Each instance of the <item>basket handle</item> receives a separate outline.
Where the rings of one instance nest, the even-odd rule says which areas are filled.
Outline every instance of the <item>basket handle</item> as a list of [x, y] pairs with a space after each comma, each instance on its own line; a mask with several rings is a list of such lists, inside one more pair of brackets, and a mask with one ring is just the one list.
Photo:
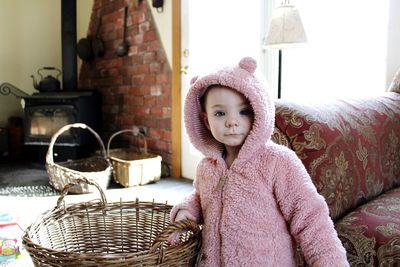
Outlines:
[[55, 143], [57, 138], [64, 132], [70, 129], [71, 128], [80, 128], [89, 130], [92, 134], [94, 134], [101, 147], [103, 157], [106, 158], [106, 153], [104, 144], [101, 139], [99, 135], [91, 128], [87, 125], [82, 123], [72, 123], [74, 124], [69, 124], [64, 126], [57, 131], [52, 137], [49, 146], [48, 151], [46, 155], [46, 162], [49, 164], [54, 164], [53, 151], [53, 147]]
[[110, 146], [112, 139], [118, 135], [124, 133], [129, 132], [133, 134], [134, 136], [138, 136], [142, 138], [143, 138], [144, 143], [144, 147], [143, 151], [144, 155], [147, 155], [147, 142], [145, 137], [144, 134], [141, 133], [138, 128], [134, 126], [132, 129], [127, 129], [121, 130], [113, 134], [109, 139], [107, 144], [107, 148], [106, 153], [107, 157], [109, 157]]
[[191, 231], [195, 234], [198, 234], [200, 230], [200, 226], [195, 222], [192, 220], [186, 219], [169, 224], [155, 239], [150, 249], [150, 252], [154, 252], [157, 248], [162, 248], [162, 244], [168, 241], [168, 239], [173, 233], [178, 232]]
[[77, 178], [75, 179], [71, 182], [65, 185], [60, 194], [60, 196], [57, 201], [57, 208], [61, 209], [61, 203], [63, 202], [64, 198], [67, 194], [70, 188], [81, 183], [86, 183], [86, 184], [95, 186], [99, 191], [101, 199], [103, 206], [105, 206], [107, 202], [106, 196], [102, 188], [95, 182], [86, 178], [80, 177], [82, 178]]

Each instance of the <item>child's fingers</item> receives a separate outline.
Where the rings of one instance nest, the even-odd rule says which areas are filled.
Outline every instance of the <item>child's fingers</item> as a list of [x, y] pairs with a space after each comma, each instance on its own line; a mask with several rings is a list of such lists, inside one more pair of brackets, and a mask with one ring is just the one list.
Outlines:
[[194, 221], [196, 220], [195, 218], [192, 214], [185, 210], [182, 210], [178, 212], [176, 216], [174, 222], [179, 221], [187, 219]]
[[177, 231], [173, 233], [168, 237], [167, 241], [169, 245], [176, 245], [180, 243], [180, 242], [179, 238], [181, 233], [178, 231]]

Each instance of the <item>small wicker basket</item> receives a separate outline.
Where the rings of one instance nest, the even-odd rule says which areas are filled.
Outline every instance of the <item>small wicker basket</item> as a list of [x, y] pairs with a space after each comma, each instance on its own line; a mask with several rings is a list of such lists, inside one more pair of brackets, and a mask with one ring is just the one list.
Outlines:
[[[107, 203], [106, 197], [100, 186], [89, 180], [82, 178], [65, 186], [58, 200], [55, 208], [42, 215], [26, 229], [22, 239], [23, 246], [28, 252], [35, 266], [195, 266], [201, 245], [201, 227], [191, 221], [186, 221], [170, 224], [169, 213], [172, 207], [166, 203], [144, 202], [139, 201]], [[63, 200], [69, 189], [77, 183], [87, 183], [93, 185], [100, 191], [101, 201], [92, 201], [81, 203], [65, 205]], [[168, 237], [176, 231], [181, 232], [179, 244], [174, 246], [166, 244]]]
[[[160, 180], [161, 174], [161, 163], [162, 159], [161, 156], [153, 154], [147, 152], [147, 142], [145, 136], [136, 128], [121, 130], [113, 134], [109, 139], [107, 145], [107, 155], [113, 167], [113, 179], [118, 183], [125, 187], [130, 187], [138, 185], [142, 185]], [[135, 136], [140, 136], [143, 140], [143, 151], [141, 154], [130, 149], [121, 149], [119, 148], [110, 150], [111, 141], [118, 135], [123, 133], [131, 133]]]
[[[50, 184], [57, 190], [62, 191], [65, 185], [78, 178], [87, 178], [93, 180], [103, 188], [106, 189], [111, 178], [112, 172], [112, 166], [110, 162], [107, 158], [104, 144], [98, 134], [91, 128], [85, 124], [81, 123], [75, 123], [73, 124], [65, 125], [54, 134], [51, 139], [46, 157], [46, 164], [45, 164], [49, 179]], [[80, 128], [89, 130], [96, 138], [102, 149], [102, 156], [97, 155], [95, 156], [83, 159], [66, 161], [66, 162], [55, 163], [53, 157], [53, 147], [58, 137], [64, 132], [71, 128]], [[78, 184], [69, 190], [71, 193], [88, 193], [93, 192], [94, 188], [88, 184], [83, 184]]]

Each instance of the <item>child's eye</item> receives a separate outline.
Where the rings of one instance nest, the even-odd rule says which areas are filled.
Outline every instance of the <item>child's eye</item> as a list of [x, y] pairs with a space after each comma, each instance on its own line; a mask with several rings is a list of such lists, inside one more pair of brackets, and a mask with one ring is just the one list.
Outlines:
[[225, 114], [225, 112], [221, 111], [216, 111], [214, 114], [214, 116], [219, 117], [226, 115]]
[[243, 109], [240, 111], [241, 116], [242, 115], [249, 116], [253, 115], [253, 112], [251, 108], [249, 107], [247, 107]]

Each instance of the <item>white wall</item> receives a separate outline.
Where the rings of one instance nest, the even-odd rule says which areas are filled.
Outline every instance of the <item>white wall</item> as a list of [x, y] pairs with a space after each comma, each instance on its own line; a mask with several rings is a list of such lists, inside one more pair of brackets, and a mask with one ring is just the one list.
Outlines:
[[[14, 83], [18, 80], [19, 70], [17, 62], [20, 57], [20, 51], [17, 51], [23, 47], [19, 45], [20, 40], [19, 40], [17, 32], [18, 26], [18, 20], [16, 13], [18, 6], [17, 1], [11, 0], [2, 0], [0, 3], [0, 31], [2, 36], [0, 44], [0, 84], [4, 82], [9, 82]], [[19, 100], [12, 96], [4, 96], [0, 94], [0, 127], [7, 125], [7, 118], [10, 116], [18, 116], [22, 110], [18, 107]]]
[[[37, 0], [33, 1], [23, 0], [0, 0], [0, 31], [1, 35], [0, 50], [0, 84], [7, 82], [19, 88], [29, 94], [36, 92], [34, 88], [30, 75], [33, 74], [37, 76], [36, 71], [43, 66], [52, 66], [61, 69], [61, 1], [51, 0]], [[22, 107], [19, 99], [11, 95], [4, 96], [0, 94], [0, 127], [6, 127], [9, 116], [22, 116]], [[77, 37], [78, 39], [86, 35], [89, 20], [94, 0], [77, 0]], [[0, 134], [0, 152], [5, 150], [4, 134]]]
[[162, 44], [166, 53], [167, 58], [170, 66], [172, 65], [172, 0], [164, 0], [163, 12], [157, 12], [156, 8], [153, 8], [152, 5], [151, 0], [147, 0], [148, 5], [150, 8], [156, 25], [161, 39]]
[[[31, 74], [37, 75], [36, 71], [43, 66], [52, 66], [61, 69], [61, 1], [49, 0], [37, 0], [33, 1], [19, 0], [1, 0], [0, 5], [0, 31], [2, 35], [2, 40], [0, 43], [0, 84], [7, 82], [12, 84], [29, 94], [36, 92], [32, 84]], [[6, 96], [0, 95], [0, 127], [5, 126], [9, 116], [22, 116], [22, 108], [20, 104], [20, 100], [13, 96]], [[78, 38], [86, 35], [92, 7], [93, 0], [79, 0], [77, 3], [77, 18]]]

